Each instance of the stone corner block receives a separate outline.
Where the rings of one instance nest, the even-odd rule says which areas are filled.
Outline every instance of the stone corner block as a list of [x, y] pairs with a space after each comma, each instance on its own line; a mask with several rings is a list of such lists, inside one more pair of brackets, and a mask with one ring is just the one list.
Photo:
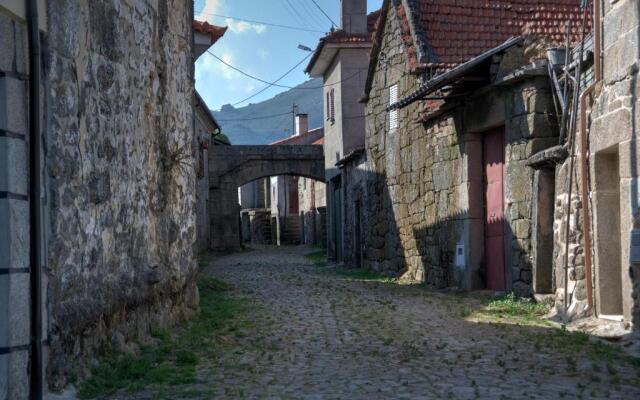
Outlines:
[[25, 400], [29, 399], [29, 354], [28, 350], [14, 352], [0, 355], [0, 399], [21, 400]]
[[14, 78], [5, 76], [0, 78], [0, 130], [4, 130], [24, 135], [28, 133], [27, 113], [28, 109], [27, 100], [27, 82]]
[[0, 136], [0, 192], [9, 192], [15, 194], [26, 196], [27, 194], [28, 177], [27, 154], [26, 144], [24, 140], [8, 137], [4, 137]]
[[10, 199], [0, 199], [0, 269], [16, 269], [29, 267], [29, 205], [27, 201]]
[[0, 275], [0, 321], [4, 321], [0, 325], [0, 347], [6, 348], [27, 345], [30, 339], [30, 273], [12, 273], [8, 274]]

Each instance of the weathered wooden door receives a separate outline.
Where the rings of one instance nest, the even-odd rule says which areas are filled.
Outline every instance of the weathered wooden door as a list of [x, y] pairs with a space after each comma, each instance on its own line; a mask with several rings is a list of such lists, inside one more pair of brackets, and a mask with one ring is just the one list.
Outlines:
[[501, 291], [506, 290], [504, 246], [504, 135], [503, 129], [498, 129], [483, 134], [483, 145], [485, 193], [485, 261], [487, 277], [487, 289]]

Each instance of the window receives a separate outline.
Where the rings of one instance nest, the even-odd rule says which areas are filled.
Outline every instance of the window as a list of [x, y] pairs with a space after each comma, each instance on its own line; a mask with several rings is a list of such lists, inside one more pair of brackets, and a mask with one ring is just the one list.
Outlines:
[[[399, 125], [398, 116], [398, 111], [399, 110], [395, 109], [390, 111], [389, 115], [390, 131], [393, 131], [397, 129]], [[397, 84], [390, 87], [389, 92], [389, 105], [396, 103], [398, 100], [398, 89]]]
[[326, 119], [328, 122], [331, 118], [331, 113], [330, 98], [330, 94], [329, 90], [326, 94]]
[[335, 93], [333, 87], [330, 91], [329, 111], [330, 120], [332, 124], [335, 122]]

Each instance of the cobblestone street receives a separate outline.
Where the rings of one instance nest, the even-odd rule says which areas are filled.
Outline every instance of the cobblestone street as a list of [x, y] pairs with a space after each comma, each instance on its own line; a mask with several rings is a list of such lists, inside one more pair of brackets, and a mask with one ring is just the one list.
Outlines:
[[207, 273], [232, 285], [232, 295], [245, 297], [251, 301], [255, 328], [239, 332], [228, 340], [237, 341], [238, 347], [219, 358], [220, 364], [207, 367], [199, 373], [209, 384], [215, 398], [342, 398], [346, 399], [419, 398], [433, 399], [514, 398], [640, 398], [639, 365], [615, 349], [588, 341], [577, 344], [576, 338], [551, 327], [518, 325], [513, 323], [479, 322], [472, 315], [486, 305], [487, 298], [479, 294], [464, 295], [438, 292], [421, 287], [376, 281], [357, 280], [334, 272], [332, 268], [314, 265], [303, 256], [315, 250], [303, 246], [275, 249], [262, 249], [218, 257], [205, 269]]

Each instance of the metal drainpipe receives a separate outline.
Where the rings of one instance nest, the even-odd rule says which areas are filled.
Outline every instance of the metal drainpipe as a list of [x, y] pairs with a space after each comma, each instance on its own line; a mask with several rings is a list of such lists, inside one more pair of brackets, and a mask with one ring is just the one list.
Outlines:
[[26, 0], [29, 51], [29, 182], [30, 229], [31, 309], [31, 352], [30, 369], [31, 399], [42, 399], [43, 391], [42, 308], [41, 223], [41, 210], [40, 206], [41, 184], [41, 167], [40, 120], [41, 116], [40, 103], [40, 94], [41, 72], [40, 67], [41, 55], [40, 36], [37, 0]]
[[591, 241], [591, 219], [590, 215], [588, 165], [588, 134], [586, 112], [586, 100], [593, 92], [602, 79], [601, 60], [601, 7], [600, 0], [594, 0], [594, 69], [595, 81], [580, 95], [580, 140], [581, 196], [584, 231], [584, 252], [588, 307], [590, 313], [594, 311], [593, 302], [592, 263], [591, 250], [592, 246]]

